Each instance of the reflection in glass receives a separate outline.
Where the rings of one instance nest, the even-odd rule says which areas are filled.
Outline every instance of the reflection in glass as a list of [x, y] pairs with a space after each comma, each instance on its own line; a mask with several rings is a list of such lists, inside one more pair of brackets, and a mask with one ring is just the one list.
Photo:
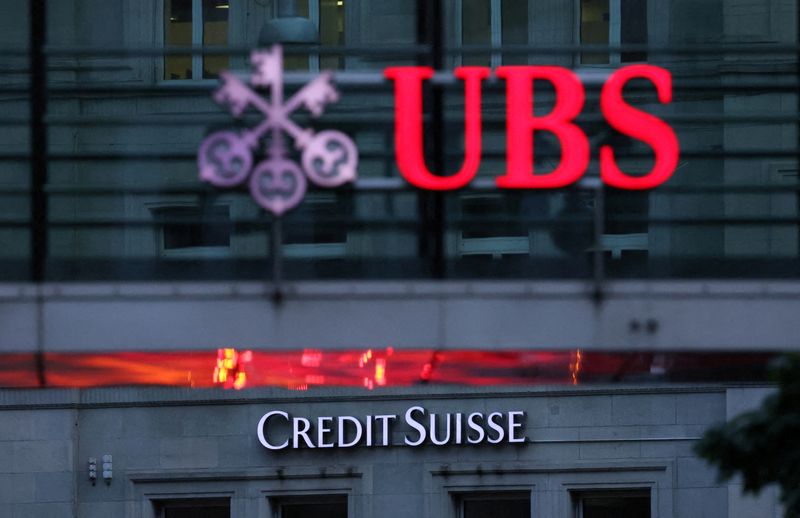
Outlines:
[[[228, 43], [229, 31], [229, 0], [203, 0], [203, 35], [202, 42], [204, 46], [226, 46]], [[220, 71], [229, 68], [229, 60], [228, 56], [220, 55], [207, 55], [203, 54], [203, 78], [212, 78], [217, 77]]]
[[[462, 45], [481, 45], [486, 46], [491, 45], [491, 4], [490, 0], [463, 0], [462, 7]], [[463, 55], [462, 62], [464, 66], [489, 66], [490, 62], [490, 54], [478, 54], [470, 53]]]
[[[345, 5], [344, 0], [320, 0], [320, 19], [319, 23], [320, 39], [321, 46], [343, 46], [345, 43]], [[320, 69], [344, 69], [344, 60], [343, 56], [335, 55], [322, 55], [320, 58]]]
[[[192, 46], [192, 0], [164, 0], [164, 42], [166, 47], [177, 46]], [[165, 55], [164, 79], [170, 80], [179, 79], [192, 79], [192, 55]]]
[[[309, 71], [309, 55], [306, 53], [299, 53], [292, 50], [298, 48], [293, 45], [285, 45], [284, 56], [284, 69], [292, 71]], [[294, 0], [295, 14], [299, 17], [310, 19], [309, 2], [314, 0]]]
[[[621, 0], [621, 45], [642, 45], [647, 44], [647, 0]], [[647, 61], [647, 52], [623, 52], [621, 56], [621, 61], [626, 62]]]
[[[502, 10], [501, 15], [501, 33], [503, 45], [523, 45], [528, 43], [528, 7], [526, 1], [504, 1], [501, 6]], [[527, 64], [527, 56], [520, 54], [503, 55], [503, 64], [510, 65], [520, 65]]]
[[[610, 14], [609, 5], [609, 0], [581, 0], [581, 15], [580, 33], [582, 45], [609, 45]], [[584, 53], [581, 54], [581, 64], [609, 64], [609, 53]]]

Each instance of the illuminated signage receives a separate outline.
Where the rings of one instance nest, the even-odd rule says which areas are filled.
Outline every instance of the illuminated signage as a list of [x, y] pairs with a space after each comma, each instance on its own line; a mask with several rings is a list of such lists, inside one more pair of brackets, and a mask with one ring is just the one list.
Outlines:
[[[358, 154], [355, 144], [346, 134], [333, 130], [327, 130], [316, 133], [311, 128], [300, 128], [289, 115], [304, 106], [314, 118], [321, 116], [327, 104], [338, 101], [339, 97], [331, 82], [331, 72], [324, 72], [285, 101], [283, 90], [283, 60], [282, 47], [277, 45], [268, 51], [254, 51], [250, 58], [254, 69], [247, 83], [228, 71], [221, 73], [223, 84], [213, 97], [216, 103], [227, 105], [233, 117], [241, 118], [249, 107], [261, 114], [261, 121], [257, 126], [239, 133], [231, 131], [218, 131], [205, 137], [198, 152], [198, 166], [200, 179], [219, 187], [234, 187], [247, 181], [251, 195], [257, 203], [274, 214], [279, 215], [301, 203], [307, 189], [307, 178], [320, 187], [335, 187], [354, 180], [357, 172]], [[287, 158], [288, 150], [284, 138], [285, 134], [291, 138], [296, 149], [302, 152], [300, 165]], [[263, 143], [265, 159], [253, 167], [253, 154]], [[256, 88], [269, 88], [270, 98], [262, 97]]]
[[[291, 416], [287, 411], [275, 410], [265, 413], [258, 422], [257, 435], [260, 443], [267, 449], [274, 450], [305, 448], [346, 448], [360, 446], [371, 447], [406, 446], [415, 447], [426, 445], [442, 446], [446, 445], [511, 444], [528, 442], [523, 432], [525, 411], [498, 412], [446, 413], [442, 414], [430, 413], [422, 406], [411, 406], [400, 416], [393, 414], [369, 415], [359, 418], [352, 416], [321, 416], [313, 419]], [[394, 444], [392, 430], [397, 423], [402, 423], [405, 432], [401, 442]]]
[[[255, 127], [238, 132], [217, 131], [204, 138], [197, 155], [200, 179], [220, 187], [233, 187], [247, 182], [252, 196], [263, 208], [278, 216], [299, 204], [305, 195], [308, 180], [321, 187], [335, 187], [356, 179], [359, 152], [350, 137], [338, 131], [327, 130], [316, 133], [311, 128], [301, 128], [289, 116], [303, 106], [315, 117], [322, 115], [327, 104], [338, 101], [339, 97], [331, 82], [332, 72], [324, 72], [285, 101], [283, 93], [283, 62], [281, 46], [277, 45], [266, 51], [253, 51], [251, 60], [254, 70], [246, 82], [230, 72], [221, 73], [223, 84], [214, 95], [214, 101], [227, 106], [234, 117], [241, 118], [248, 109], [254, 109], [262, 118]], [[589, 139], [574, 121], [583, 108], [585, 97], [584, 87], [576, 74], [565, 68], [550, 66], [501, 66], [494, 73], [506, 83], [507, 155], [506, 171], [498, 171], [497, 186], [504, 189], [548, 189], [568, 186], [583, 177], [590, 161]], [[492, 75], [488, 67], [458, 67], [453, 74], [465, 84], [465, 134], [464, 159], [460, 170], [451, 175], [430, 171], [424, 161], [423, 108], [423, 82], [433, 77], [433, 69], [426, 67], [391, 67], [384, 70], [384, 76], [394, 82], [395, 110], [395, 151], [398, 168], [407, 181], [418, 188], [432, 190], [454, 190], [468, 185], [476, 176], [481, 160], [482, 138], [481, 107], [481, 82]], [[651, 189], [667, 181], [678, 166], [679, 142], [672, 128], [658, 117], [631, 106], [623, 99], [623, 88], [633, 79], [645, 79], [654, 85], [660, 103], [666, 104], [672, 101], [672, 80], [669, 71], [653, 65], [631, 65], [614, 71], [602, 87], [600, 102], [601, 112], [610, 126], [621, 133], [648, 145], [654, 152], [654, 166], [644, 175], [629, 175], [619, 167], [611, 146], [603, 145], [599, 152], [600, 178], [609, 186], [624, 189]], [[558, 165], [550, 172], [534, 174], [534, 134], [537, 130], [553, 134], [561, 144], [561, 155]], [[545, 115], [534, 115], [534, 81], [546, 81], [553, 85], [556, 95], [553, 109]], [[289, 136], [301, 154], [300, 165], [289, 159], [284, 136]], [[265, 159], [254, 166], [254, 155], [262, 146]], [[257, 88], [269, 88], [270, 98], [260, 96]]]
[[[498, 188], [539, 189], [564, 187], [578, 181], [585, 172], [590, 160], [589, 143], [585, 134], [573, 121], [582, 110], [585, 97], [584, 88], [576, 74], [565, 68], [549, 66], [502, 66], [494, 74], [506, 81], [507, 127], [507, 170], [495, 180]], [[400, 172], [410, 183], [420, 188], [434, 190], [451, 190], [467, 186], [476, 175], [481, 161], [481, 81], [491, 75], [488, 67], [460, 67], [455, 70], [455, 76], [464, 82], [465, 100], [465, 155], [461, 169], [453, 175], [441, 176], [428, 170], [424, 162], [422, 120], [422, 82], [433, 77], [433, 69], [425, 67], [394, 67], [385, 69], [385, 76], [395, 82], [395, 151]], [[619, 132], [648, 144], [655, 153], [655, 164], [649, 173], [639, 176], [628, 175], [618, 167], [612, 148], [606, 144], [600, 148], [600, 178], [610, 186], [625, 189], [649, 189], [664, 183], [676, 169], [679, 153], [679, 144], [674, 131], [662, 120], [627, 104], [622, 95], [623, 87], [632, 79], [645, 79], [654, 83], [660, 103], [670, 103], [672, 98], [672, 84], [670, 72], [662, 68], [650, 65], [632, 65], [614, 71], [604, 85], [601, 94], [601, 110], [609, 125]], [[550, 173], [534, 174], [533, 134], [536, 130], [550, 132], [558, 138], [562, 149], [561, 163]], [[545, 80], [553, 85], [556, 95], [555, 107], [547, 115], [533, 116], [534, 95], [533, 86], [535, 80]]]

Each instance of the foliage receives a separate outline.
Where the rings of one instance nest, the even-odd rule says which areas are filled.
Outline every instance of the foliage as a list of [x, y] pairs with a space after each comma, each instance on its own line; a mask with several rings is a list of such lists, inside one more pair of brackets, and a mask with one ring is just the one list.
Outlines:
[[800, 518], [800, 355], [784, 357], [774, 368], [773, 373], [778, 384], [778, 391], [766, 398], [760, 408], [737, 416], [727, 423], [708, 430], [697, 446], [696, 451], [701, 457], [718, 466], [721, 478], [725, 481], [738, 474], [742, 477], [745, 492], [757, 493], [767, 485], [777, 483], [781, 489], [781, 496], [787, 518]]

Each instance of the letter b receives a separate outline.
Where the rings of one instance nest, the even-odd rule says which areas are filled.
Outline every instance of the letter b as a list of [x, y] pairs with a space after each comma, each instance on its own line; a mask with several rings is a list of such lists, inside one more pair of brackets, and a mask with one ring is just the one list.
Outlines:
[[[583, 87], [575, 74], [564, 68], [548, 66], [507, 66], [498, 68], [496, 74], [507, 81], [507, 171], [505, 175], [497, 178], [495, 183], [502, 188], [559, 188], [574, 183], [584, 174], [589, 162], [589, 147], [588, 140], [580, 128], [572, 122], [582, 109], [585, 97]], [[533, 132], [537, 130], [549, 131], [558, 138], [562, 150], [560, 164], [550, 173], [534, 175]], [[536, 79], [549, 81], [555, 89], [556, 101], [552, 111], [544, 116], [533, 116], [534, 83]]]

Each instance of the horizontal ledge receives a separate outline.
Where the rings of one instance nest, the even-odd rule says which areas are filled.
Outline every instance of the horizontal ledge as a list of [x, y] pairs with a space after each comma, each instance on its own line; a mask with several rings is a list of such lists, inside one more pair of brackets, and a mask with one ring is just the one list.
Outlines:
[[[388, 299], [413, 297], [417, 300], [482, 297], [520, 299], [535, 299], [540, 297], [581, 298], [594, 295], [595, 284], [590, 280], [582, 281], [530, 281], [516, 279], [508, 281], [390, 281], [285, 281], [279, 286], [285, 300], [300, 299], [339, 299], [343, 296], [353, 299]], [[173, 299], [177, 302], [201, 299], [264, 299], [273, 295], [277, 286], [267, 282], [242, 281], [238, 282], [170, 282], [76, 283], [0, 283], [0, 303], [29, 300], [46, 302], [70, 299]], [[720, 281], [714, 280], [616, 281], [608, 280], [603, 283], [603, 295], [608, 298], [658, 298], [665, 297], [710, 298], [763, 298], [768, 299], [783, 298], [800, 299], [800, 281]]]
[[254, 480], [300, 480], [325, 478], [330, 479], [348, 479], [359, 478], [363, 476], [361, 472], [351, 471], [330, 471], [326, 470], [323, 474], [319, 469], [315, 472], [297, 473], [280, 473], [281, 469], [270, 469], [272, 470], [244, 471], [239, 470], [230, 471], [189, 472], [185, 471], [173, 472], [166, 471], [156, 472], [127, 472], [126, 476], [131, 482], [138, 483], [183, 482], [195, 482], [212, 481], [216, 482]]

